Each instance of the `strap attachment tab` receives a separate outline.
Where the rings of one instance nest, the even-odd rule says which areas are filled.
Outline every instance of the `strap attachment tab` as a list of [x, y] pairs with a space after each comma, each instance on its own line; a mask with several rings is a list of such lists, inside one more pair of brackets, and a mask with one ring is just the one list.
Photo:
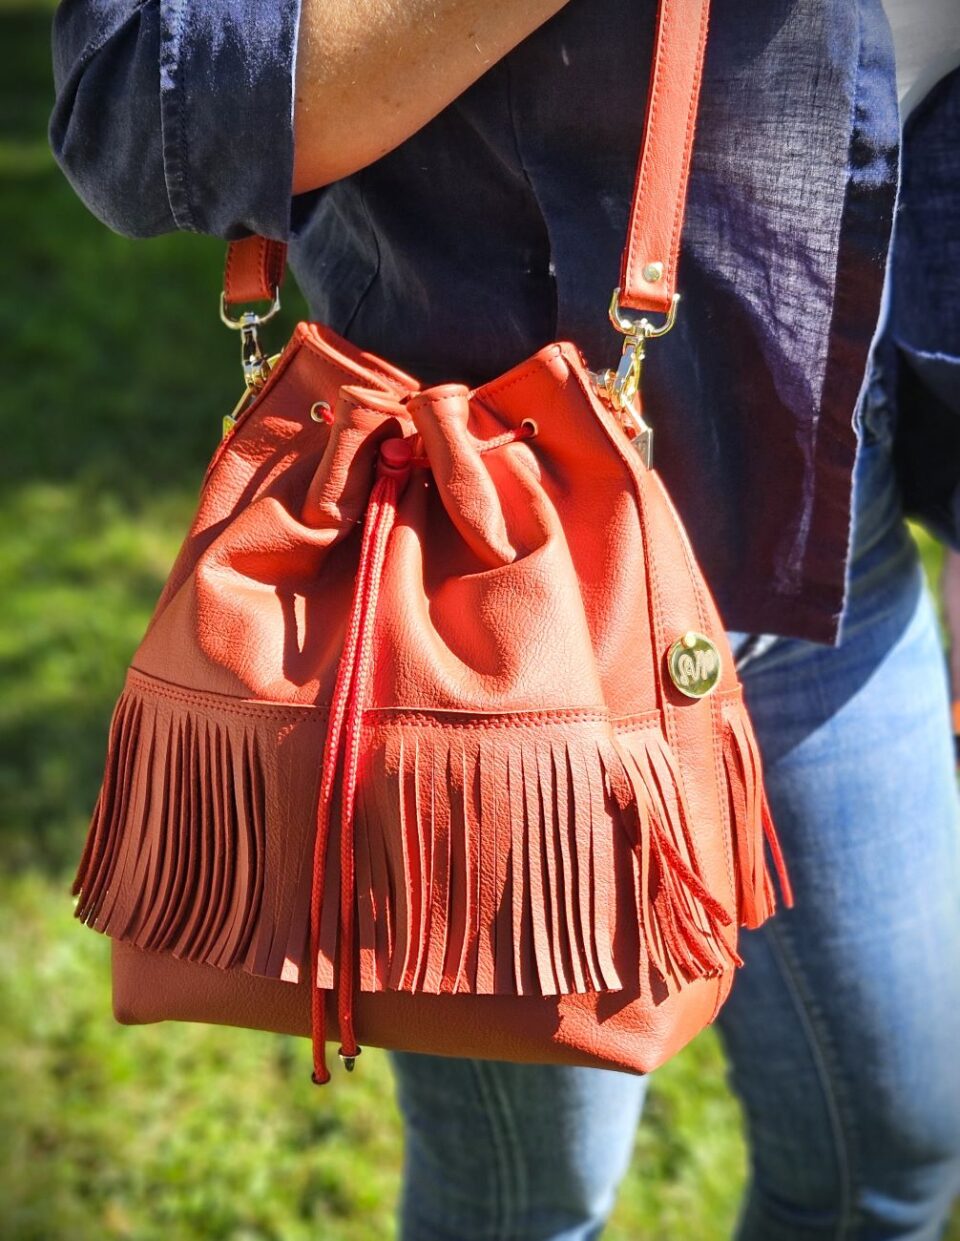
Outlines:
[[627, 309], [669, 313], [676, 290], [677, 266], [705, 52], [710, 0], [660, 0], [648, 97], [645, 130], [632, 199], [626, 243], [621, 262], [619, 304]]

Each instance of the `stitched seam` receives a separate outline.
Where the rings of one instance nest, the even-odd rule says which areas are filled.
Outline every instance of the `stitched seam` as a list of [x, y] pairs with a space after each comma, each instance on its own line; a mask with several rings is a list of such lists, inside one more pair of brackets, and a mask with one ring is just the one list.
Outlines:
[[288, 251], [288, 245], [287, 241], [278, 242], [272, 241], [274, 260], [271, 275], [271, 285], [278, 289], [282, 283], [286, 268]]
[[[725, 861], [730, 880], [735, 912], [736, 904], [736, 886], [733, 877], [732, 846], [731, 838], [732, 822], [728, 815], [726, 803], [726, 781], [724, 777], [719, 733], [714, 702], [707, 704], [711, 717], [711, 746], [716, 784], [716, 792], [721, 814], [721, 832]], [[698, 586], [699, 575], [685, 531], [676, 521], [674, 524], [693, 594], [698, 624], [702, 633], [708, 628], [702, 596]], [[703, 868], [695, 836], [691, 831], [689, 846], [692, 861], [697, 871], [702, 872]], [[678, 769], [677, 776], [683, 798], [687, 801], [688, 776], [681, 763]], [[721, 989], [718, 988], [716, 1003], [711, 1020], [715, 1020], [721, 1004]], [[671, 741], [676, 741], [676, 731], [672, 728], [669, 734]], [[697, 709], [698, 703], [681, 709]], [[667, 505], [668, 513], [673, 517], [672, 507]], [[667, 721], [672, 721], [674, 717], [670, 714]]]
[[477, 1060], [469, 1060], [477, 1089], [483, 1105], [491, 1136], [491, 1144], [494, 1152], [497, 1175], [494, 1197], [494, 1209], [496, 1234], [490, 1241], [511, 1241], [510, 1222], [516, 1214], [515, 1202], [511, 1180], [510, 1159], [507, 1149], [508, 1138], [502, 1110], [497, 1105], [500, 1100], [500, 1092], [495, 1089], [495, 1083], [485, 1081], [485, 1065]]
[[[330, 358], [327, 344], [318, 336], [313, 333], [314, 325], [307, 320], [297, 326], [302, 335], [303, 342], [316, 354], [323, 358], [333, 367], [343, 374], [354, 379], [359, 379], [364, 377], [350, 371], [346, 364], [336, 362]], [[364, 369], [371, 375], [387, 380], [395, 391], [400, 385], [399, 380], [387, 370], [376, 365], [373, 361], [362, 363]]]
[[[702, 71], [697, 73], [694, 88], [690, 94], [685, 143], [676, 191], [675, 215], [669, 253], [667, 260], [667, 284], [672, 287], [675, 282], [675, 270], [679, 252], [680, 234], [684, 213], [686, 194], [695, 128], [696, 114]], [[697, 54], [699, 63], [703, 55], [707, 32], [708, 6], [705, 2], [702, 12]]]
[[256, 718], [271, 719], [287, 716], [290, 720], [309, 719], [326, 714], [330, 708], [323, 706], [299, 706], [292, 704], [253, 704], [245, 700], [224, 695], [208, 694], [200, 692], [194, 693], [168, 686], [132, 668], [128, 676], [128, 686], [140, 690], [147, 696], [200, 707], [215, 705], [217, 710], [231, 711]]
[[185, 1], [181, 0], [178, 13], [177, 32], [178, 49], [179, 53], [181, 95], [178, 110], [180, 121], [179, 133], [181, 156], [181, 166], [180, 173], [184, 202], [191, 227], [195, 227], [193, 219], [193, 212], [190, 204], [189, 185], [187, 173], [189, 166], [189, 150], [188, 127], [185, 116], [186, 84], [182, 57], [183, 43], [183, 30], [185, 18]]
[[462, 402], [469, 394], [463, 390], [458, 392], [437, 396], [430, 395], [427, 393], [417, 393], [408, 403], [413, 406], [430, 405], [440, 405], [452, 401]]
[[650, 537], [646, 509], [646, 497], [642, 492], [642, 488], [637, 486], [637, 508], [646, 565], [650, 608], [654, 643], [654, 675], [659, 706], [664, 712], [665, 731], [670, 739], [675, 740], [669, 735], [674, 731], [671, 727], [665, 711], [666, 704], [662, 680], [663, 636], [660, 609], [661, 590], [656, 565], [656, 558], [651, 554]]
[[[732, 819], [729, 815], [726, 792], [727, 784], [723, 760], [721, 736], [714, 699], [710, 704], [712, 719], [711, 737], [717, 793], [721, 809], [721, 821], [727, 830], [722, 831], [725, 858], [730, 879], [735, 913], [736, 905], [736, 890], [732, 854]], [[685, 530], [680, 526], [678, 534], [688, 572], [694, 592], [697, 614], [701, 632], [705, 632], [708, 627], [702, 596], [699, 587], [700, 577]], [[691, 838], [691, 852], [699, 867], [695, 841]], [[681, 767], [680, 778], [684, 781], [684, 774]]]
[[403, 716], [391, 722], [400, 723], [435, 723], [439, 727], [524, 727], [532, 723], [540, 723], [555, 720], [562, 723], [573, 722], [609, 722], [609, 716], [602, 712], [570, 711], [558, 710], [554, 711], [518, 713], [516, 717], [486, 716], [449, 723], [436, 719], [433, 712], [408, 713], [402, 708], [374, 708], [365, 710], [364, 715], [374, 712], [396, 711]]
[[236, 243], [230, 243], [228, 246], [226, 267], [224, 280], [225, 290], [225, 299], [229, 305], [237, 300], [233, 295], [233, 274], [236, 258]]
[[[619, 730], [639, 731], [659, 726], [659, 712], [640, 713], [634, 716], [612, 716], [606, 712], [575, 708], [485, 715], [473, 712], [472, 718], [452, 721], [442, 719], [443, 707], [427, 712], [413, 708], [374, 707], [364, 709], [363, 718], [395, 713], [395, 718], [388, 722], [403, 725], [433, 724], [437, 729], [492, 728], [527, 727], [531, 724], [555, 722], [559, 724], [600, 722], [610, 724]], [[326, 714], [329, 706], [316, 704], [271, 704], [203, 691], [192, 691], [166, 683], [132, 666], [128, 674], [128, 684], [152, 696], [198, 706], [216, 704], [216, 708], [270, 719], [285, 715], [291, 719], [308, 719]], [[371, 727], [383, 726], [383, 718], [370, 722]], [[461, 714], [451, 708], [450, 714]]]
[[549, 357], [562, 356], [562, 351], [559, 345], [550, 345], [541, 350], [534, 358], [522, 365], [514, 377], [507, 382], [496, 382], [485, 384], [475, 391], [483, 393], [485, 398], [494, 393], [501, 394], [518, 384], [526, 380], [530, 375], [543, 366], [545, 358]]
[[491, 1098], [495, 1096], [499, 1109], [502, 1136], [501, 1151], [504, 1156], [504, 1166], [510, 1177], [510, 1190], [504, 1200], [504, 1231], [497, 1241], [515, 1241], [520, 1231], [520, 1222], [530, 1209], [530, 1186], [528, 1182], [525, 1155], [513, 1114], [509, 1086], [501, 1077], [499, 1066], [495, 1060], [479, 1060], [474, 1062], [479, 1077], [485, 1077]]
[[183, 35], [185, 8], [184, 0], [171, 0], [176, 5], [174, 20], [169, 36], [163, 41], [165, 54], [162, 58], [166, 63], [170, 76], [171, 88], [168, 93], [169, 127], [162, 126], [164, 167], [170, 206], [177, 227], [184, 231], [198, 232], [189, 201], [187, 174], [189, 152], [184, 114], [185, 84], [184, 80]]
[[257, 290], [247, 298], [240, 294], [245, 291], [235, 288], [235, 272], [238, 254], [241, 246], [252, 245], [252, 239], [239, 242], [231, 242], [228, 246], [224, 283], [225, 300], [230, 304], [246, 300], [265, 300], [272, 298], [275, 287], [279, 285], [282, 272], [282, 263], [278, 257], [275, 262], [271, 260], [276, 243], [262, 237], [256, 237], [256, 257], [251, 265], [256, 271]]
[[[835, 337], [837, 320], [843, 311], [843, 298], [839, 287], [844, 268], [845, 249], [842, 240], [847, 222], [851, 192], [850, 181], [848, 177], [832, 238], [835, 243], [830, 283], [832, 291], [829, 312], [829, 338]], [[819, 466], [823, 450], [820, 438], [820, 430], [827, 415], [826, 388], [837, 362], [831, 348], [824, 349], [822, 358], [815, 358], [820, 375], [815, 398], [819, 414], [813, 423], [807, 458]], [[793, 529], [802, 547], [800, 554], [801, 573], [808, 572], [809, 561], [814, 554], [820, 554], [820, 538], [810, 537], [822, 530], [822, 521], [816, 528], [813, 524], [813, 509], [805, 507]], [[863, 105], [863, 74], [858, 70], [848, 115], [849, 135], [846, 151], [846, 169], [848, 173], [854, 162], [858, 112]], [[857, 24], [856, 66], [861, 67], [864, 50], [864, 16], [859, 1], [856, 6]], [[853, 522], [852, 503], [852, 480], [846, 502], [847, 542], [849, 546]], [[836, 606], [842, 611], [848, 605], [846, 579], [842, 587], [842, 597]], [[839, 635], [840, 621], [835, 621], [833, 641]], [[808, 363], [808, 373], [813, 369]], [[843, 354], [846, 363], [846, 349]]]
[[[629, 456], [623, 451], [623, 447], [612, 431], [612, 425], [604, 413], [601, 417], [599, 399], [588, 388], [579, 368], [570, 368], [571, 375], [597, 416], [597, 420], [626, 469], [633, 488], [646, 564], [650, 609], [653, 620], [653, 637], [659, 649], [663, 644], [663, 636], [660, 626], [659, 611], [654, 611], [654, 603], [660, 599], [659, 587], [654, 560], [649, 554], [650, 544], [648, 526], [646, 516], [644, 482], [639, 472], [635, 453]], [[662, 666], [655, 657], [654, 675], [656, 684], [658, 704], [666, 725], [662, 687]]]
[[841, 1077], [829, 1037], [823, 1028], [817, 1008], [805, 993], [806, 988], [801, 985], [802, 969], [790, 948], [783, 928], [774, 922], [767, 928], [772, 954], [777, 963], [781, 977], [794, 1003], [818, 1076], [830, 1124], [841, 1187], [840, 1215], [833, 1241], [843, 1241], [855, 1219], [854, 1179], [851, 1156], [853, 1145], [848, 1135], [853, 1126], [847, 1117], [846, 1125], [836, 1085]]
[[[661, 22], [657, 34], [654, 72], [651, 84], [647, 126], [636, 187], [631, 205], [631, 217], [623, 282], [629, 287], [635, 283], [647, 285], [645, 281], [631, 279], [631, 273], [639, 261], [636, 252], [641, 231], [641, 217], [646, 218], [643, 205], [649, 190], [654, 160], [649, 135], [654, 132], [663, 86], [664, 50], [671, 38], [670, 29], [672, 6], [669, 0], [662, 0]], [[696, 111], [702, 75], [702, 64], [708, 25], [709, 6], [704, 3], [701, 13], [697, 52], [697, 67], [693, 88], [689, 94], [684, 148], [675, 175], [661, 178], [674, 201], [674, 215], [668, 252], [664, 255], [665, 277], [659, 288], [647, 289], [648, 295], [668, 298], [674, 287], [691, 154], [695, 130]]]
[[[558, 709], [554, 711], [542, 711], [518, 712], [513, 715], [504, 714], [462, 713], [450, 708], [451, 714], [465, 714], [463, 720], [443, 720], [444, 708], [417, 712], [416, 708], [374, 707], [365, 709], [363, 713], [366, 723], [369, 716], [396, 713], [396, 718], [386, 722], [401, 725], [431, 725], [443, 729], [528, 727], [532, 725], [548, 725], [552, 722], [562, 725], [573, 723], [604, 723], [612, 725], [617, 732], [644, 731], [660, 727], [660, 712], [645, 713], [634, 717], [611, 717], [608, 713], [581, 711], [574, 709]], [[377, 727], [384, 723], [381, 718], [370, 726]]]
[[630, 226], [627, 269], [625, 276], [629, 279], [630, 270], [636, 263], [635, 249], [641, 221], [642, 207], [646, 194], [652, 160], [652, 148], [649, 138], [655, 127], [662, 78], [663, 56], [663, 46], [666, 40], [672, 6], [669, 0], [661, 0], [661, 22], [656, 35], [656, 52], [653, 78], [650, 90], [649, 113], [635, 195], [636, 210], [633, 211]]

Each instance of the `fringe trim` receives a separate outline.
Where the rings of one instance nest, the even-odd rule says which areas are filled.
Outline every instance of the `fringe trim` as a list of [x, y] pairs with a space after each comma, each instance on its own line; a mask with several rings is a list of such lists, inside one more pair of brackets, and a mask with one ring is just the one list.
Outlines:
[[[357, 947], [361, 990], [544, 996], [622, 990], [624, 958], [615, 951], [627, 921], [635, 919], [650, 964], [669, 986], [718, 974], [741, 962], [733, 946], [732, 915], [707, 890], [676, 761], [654, 720], [615, 736], [602, 716], [570, 712], [570, 718], [438, 725], [425, 714], [405, 723], [379, 721], [365, 729], [356, 814]], [[163, 694], [138, 677], [129, 682], [113, 714], [105, 775], [73, 886], [77, 918], [99, 930], [154, 952], [296, 982], [307, 971], [312, 809], [324, 727], [322, 711], [229, 710], [212, 696]], [[731, 703], [722, 707], [737, 879], [737, 917], [752, 927], [773, 911], [772, 884], [764, 866], [763, 839], [770, 845], [787, 903], [791, 897], [761, 785], [759, 760], [743, 708]], [[338, 932], [339, 840], [335, 830], [329, 842], [320, 933], [318, 984], [333, 986]], [[280, 761], [281, 736], [293, 732], [300, 738]]]
[[620, 990], [623, 984], [613, 960], [617, 874], [623, 872], [593, 725], [574, 729], [536, 723], [531, 727], [393, 728], [368, 753], [359, 791], [356, 828], [361, 989], [445, 993], [552, 995]]
[[267, 835], [264, 774], [256, 728], [242, 721], [212, 722], [203, 715], [126, 691], [118, 701], [111, 724], [106, 771], [72, 890], [79, 897], [74, 913], [83, 923], [140, 947], [226, 968], [240, 964], [266, 973], [263, 945], [252, 938], [266, 906]]
[[793, 906], [793, 895], [782, 852], [776, 833], [763, 784], [761, 759], [746, 708], [739, 697], [723, 705], [724, 737], [724, 763], [728, 780], [731, 825], [737, 886], [737, 921], [741, 925], [753, 930], [772, 916], [776, 908], [776, 895], [766, 856], [767, 848], [772, 858], [784, 906]]
[[609, 769], [618, 805], [634, 812], [636, 833], [638, 920], [652, 964], [667, 985], [681, 986], [686, 982], [719, 975], [742, 962], [731, 942], [732, 915], [706, 888], [676, 759], [657, 727], [638, 734], [618, 737], [613, 745], [620, 764]]

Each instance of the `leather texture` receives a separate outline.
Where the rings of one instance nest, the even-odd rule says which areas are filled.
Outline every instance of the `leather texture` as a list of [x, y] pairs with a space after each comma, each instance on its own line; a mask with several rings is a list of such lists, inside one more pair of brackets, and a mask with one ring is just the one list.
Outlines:
[[[659, 7], [644, 140], [638, 167], [620, 276], [620, 305], [633, 310], [669, 311], [676, 288], [677, 266], [708, 28], [709, 0], [661, 0]], [[664, 272], [658, 280], [645, 275], [649, 267], [660, 264]]]
[[258, 236], [253, 236], [229, 245], [224, 275], [224, 305], [229, 306], [258, 301], [272, 301], [281, 286], [285, 270], [287, 246], [283, 243]]
[[[428, 465], [414, 467], [402, 493], [380, 575], [356, 820], [356, 1038], [389, 1046], [546, 1060], [559, 1055], [646, 1072], [675, 1051], [717, 1012], [736, 961], [734, 920], [756, 924], [773, 909], [762, 844], [770, 830], [755, 747], [721, 625], [665, 491], [595, 393], [575, 347], [558, 343], [473, 393], [453, 384], [425, 391], [316, 325], [301, 323], [264, 391], [214, 456], [195, 520], [132, 667], [112, 725], [107, 771], [76, 882], [79, 917], [118, 939], [115, 1001], [121, 1020], [187, 1019], [308, 1030], [309, 918], [319, 776], [380, 444], [408, 437]], [[703, 700], [685, 699], [666, 675], [665, 655], [674, 638], [693, 628], [713, 638], [724, 664], [719, 689]], [[339, 835], [333, 831], [323, 871], [317, 985], [332, 992], [342, 965]], [[532, 416], [537, 433], [481, 451]], [[310, 418], [317, 400], [331, 403], [331, 422]], [[729, 917], [712, 912], [698, 884]]]
[[[775, 908], [768, 852], [791, 899], [764, 793], [760, 761], [722, 626], [669, 497], [598, 393], [575, 345], [556, 342], [477, 390], [454, 383], [428, 387], [317, 324], [301, 322], [263, 389], [216, 450], [203, 483], [198, 510], [132, 665], [112, 720], [104, 779], [74, 883], [77, 918], [113, 937], [114, 1011], [119, 1021], [195, 1020], [311, 1035], [316, 1083], [328, 1080], [324, 1044], [335, 1033], [348, 1060], [363, 1043], [443, 1054], [609, 1066], [643, 1073], [663, 1062], [713, 1018], [732, 984], [738, 925], [758, 926]], [[709, 637], [720, 655], [719, 685], [701, 700], [680, 694], [667, 672], [668, 649], [690, 630]], [[661, 57], [669, 55], [685, 24], [662, 24]], [[272, 279], [264, 251], [246, 269]], [[671, 0], [673, 14], [702, 10]]]

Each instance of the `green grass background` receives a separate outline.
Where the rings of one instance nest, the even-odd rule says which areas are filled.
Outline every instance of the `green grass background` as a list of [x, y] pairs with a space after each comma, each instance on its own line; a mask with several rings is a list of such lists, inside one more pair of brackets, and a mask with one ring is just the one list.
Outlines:
[[[214, 240], [179, 235], [136, 244], [112, 235], [85, 212], [52, 162], [44, 136], [51, 99], [49, 52], [50, 0], [0, 0], [5, 69], [0, 82], [0, 233], [5, 240], [0, 317], [3, 425], [0, 506], [0, 1236], [17, 1241], [170, 1241], [379, 1241], [391, 1237], [401, 1161], [401, 1137], [388, 1066], [382, 1053], [368, 1050], [354, 1075], [318, 1092], [310, 1084], [308, 1041], [198, 1025], [121, 1028], [110, 1013], [108, 941], [74, 921], [69, 887], [100, 777], [108, 717], [128, 662], [191, 514], [202, 471], [237, 389], [237, 341], [219, 326], [215, 310], [224, 248]], [[606, 1236], [613, 1240], [721, 1241], [730, 1235], [746, 1166], [739, 1111], [726, 1087], [718, 1044], [710, 1031], [656, 1075], [631, 1167]], [[292, 294], [270, 341], [279, 346], [302, 308]]]

